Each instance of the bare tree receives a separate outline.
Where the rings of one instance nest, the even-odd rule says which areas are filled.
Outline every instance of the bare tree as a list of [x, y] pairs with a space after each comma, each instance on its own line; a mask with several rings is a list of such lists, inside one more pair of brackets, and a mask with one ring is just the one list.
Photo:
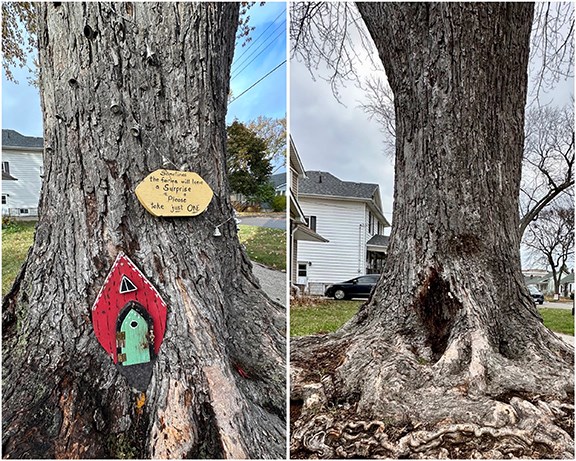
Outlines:
[[385, 151], [386, 154], [393, 157], [395, 148], [396, 129], [395, 125], [394, 102], [394, 98], [393, 93], [385, 77], [375, 74], [364, 79], [363, 87], [365, 90], [366, 99], [359, 105], [370, 118], [375, 120], [380, 126], [384, 137]]
[[[530, 222], [561, 193], [574, 185], [573, 171], [574, 157], [574, 123], [573, 100], [561, 107], [546, 105], [530, 104], [526, 119], [526, 136], [521, 190], [520, 225], [521, 237]], [[550, 92], [560, 80], [573, 77], [574, 33], [574, 8], [570, 2], [558, 3], [543, 2], [536, 5], [531, 40], [530, 63], [534, 102], [544, 92]], [[395, 119], [393, 95], [385, 77], [375, 75], [366, 79], [362, 86], [366, 92], [366, 99], [359, 105], [370, 117], [380, 124], [384, 135], [385, 152], [392, 156], [395, 136]]]
[[[343, 328], [334, 333], [293, 339], [291, 348], [293, 416], [291, 447], [294, 457], [404, 457], [433, 458], [571, 457], [573, 453], [573, 348], [545, 328], [525, 286], [520, 268], [519, 197], [524, 138], [524, 114], [528, 82], [527, 73], [533, 4], [524, 3], [357, 3], [357, 7], [376, 46], [393, 93], [396, 130], [394, 218], [386, 266], [371, 298]], [[305, 7], [300, 7], [299, 24], [304, 24]]]
[[574, 4], [570, 2], [536, 2], [531, 39], [530, 72], [532, 76], [532, 90], [530, 96], [534, 102], [538, 103], [542, 95], [554, 88], [559, 81], [574, 76]]
[[539, 218], [528, 226], [526, 236], [523, 242], [528, 248], [532, 249], [533, 256], [546, 263], [547, 267], [551, 270], [554, 283], [554, 294], [560, 294], [560, 280], [568, 271], [568, 266], [574, 256], [574, 197], [571, 196], [547, 208], [541, 212]]
[[543, 210], [561, 194], [574, 186], [574, 122], [573, 101], [562, 107], [542, 106], [529, 109], [526, 116], [523, 168], [520, 202], [521, 210], [520, 232], [522, 236], [529, 224], [538, 217]]
[[[314, 79], [316, 74], [330, 83], [334, 95], [338, 98], [338, 89], [344, 80], [359, 81], [357, 66], [359, 60], [358, 49], [373, 49], [373, 43], [354, 4], [347, 2], [301, 2], [292, 4], [291, 10], [290, 33], [290, 40], [293, 58], [303, 61]], [[326, 66], [328, 74], [324, 76], [324, 70], [317, 72], [320, 66]], [[355, 36], [360, 43], [360, 47], [356, 45]]]

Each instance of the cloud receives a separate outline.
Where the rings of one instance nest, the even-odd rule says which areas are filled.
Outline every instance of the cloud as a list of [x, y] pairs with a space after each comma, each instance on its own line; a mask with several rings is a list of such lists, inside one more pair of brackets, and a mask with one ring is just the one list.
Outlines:
[[290, 129], [295, 143], [306, 170], [319, 170], [328, 171], [342, 180], [379, 184], [386, 219], [391, 220], [394, 182], [394, 174], [393, 159], [384, 154], [384, 137], [377, 123], [369, 120], [367, 115], [358, 106], [363, 97], [363, 91], [351, 84], [340, 90], [342, 104], [336, 100], [328, 83], [320, 79], [314, 81], [303, 64], [292, 59], [290, 73]]
[[43, 126], [40, 102], [40, 97], [38, 88], [29, 84], [27, 78], [32, 76], [26, 68], [17, 68], [12, 71], [19, 84], [7, 81], [3, 72], [2, 83], [2, 129], [13, 129], [26, 136], [32, 136], [39, 137], [43, 136]]

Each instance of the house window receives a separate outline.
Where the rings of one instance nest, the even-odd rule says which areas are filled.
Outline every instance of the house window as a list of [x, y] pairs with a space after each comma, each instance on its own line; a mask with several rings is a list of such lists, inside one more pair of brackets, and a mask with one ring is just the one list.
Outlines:
[[7, 203], [7, 196], [6, 194], [2, 194], [2, 205], [6, 205]]
[[21, 215], [24, 214], [29, 214], [29, 209], [20, 209], [19, 212]]
[[316, 216], [307, 216], [306, 219], [308, 227], [315, 232], [316, 232], [316, 228], [317, 220]]
[[10, 170], [9, 163], [8, 161], [3, 161], [2, 164], [2, 172], [8, 174], [10, 174]]
[[374, 221], [372, 213], [369, 210], [369, 232], [370, 234], [374, 234]]
[[306, 263], [298, 263], [298, 277], [307, 277], [307, 270], [308, 264]]

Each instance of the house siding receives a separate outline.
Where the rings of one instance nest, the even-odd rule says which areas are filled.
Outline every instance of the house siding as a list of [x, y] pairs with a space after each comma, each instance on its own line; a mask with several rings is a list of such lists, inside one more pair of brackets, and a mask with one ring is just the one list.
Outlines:
[[310, 286], [330, 284], [365, 274], [366, 268], [366, 226], [367, 208], [364, 203], [333, 200], [326, 200], [317, 197], [312, 199], [300, 196], [299, 202], [306, 216], [317, 216], [317, 232], [330, 241], [322, 244], [303, 241], [298, 242], [298, 262], [313, 262], [308, 268], [308, 282]]
[[2, 211], [4, 215], [20, 215], [19, 209], [29, 209], [29, 216], [37, 216], [37, 211], [42, 181], [41, 175], [43, 170], [43, 163], [42, 152], [24, 151], [12, 151], [7, 147], [2, 153], [2, 162], [9, 162], [10, 173], [17, 181], [7, 180], [2, 180], [2, 194], [7, 196], [7, 204], [2, 206]]
[[[292, 283], [296, 282], [297, 265], [298, 257], [298, 249], [299, 245], [293, 236], [292, 222], [293, 218], [291, 216], [290, 230], [289, 228], [290, 240], [290, 280]], [[290, 163], [289, 178], [288, 177], [290, 193], [294, 196], [295, 200], [299, 202], [298, 197], [298, 175], [295, 169], [292, 165], [293, 160], [291, 155]]]
[[297, 172], [293, 169], [291, 167], [290, 172], [290, 183], [289, 188], [290, 186], [292, 193], [296, 194], [296, 198], [299, 198], [297, 197], [298, 185], [298, 176]]

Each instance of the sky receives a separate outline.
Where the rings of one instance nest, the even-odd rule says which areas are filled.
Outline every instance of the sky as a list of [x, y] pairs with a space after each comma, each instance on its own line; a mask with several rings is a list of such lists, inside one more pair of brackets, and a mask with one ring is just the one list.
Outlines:
[[[254, 119], [261, 115], [274, 118], [282, 118], [286, 116], [286, 100], [287, 64], [280, 65], [286, 60], [287, 53], [286, 16], [286, 4], [282, 2], [266, 2], [264, 6], [254, 5], [249, 11], [250, 18], [249, 25], [256, 27], [251, 33], [252, 40], [244, 45], [245, 39], [237, 40], [234, 59], [231, 72], [231, 87], [232, 95], [228, 109], [227, 120], [230, 124], [235, 118], [244, 123]], [[256, 85], [243, 94], [241, 94], [255, 83]], [[266, 76], [270, 71], [274, 71], [270, 75]], [[256, 84], [263, 76], [263, 80]]]
[[[232, 97], [227, 116], [228, 124], [237, 119], [243, 122], [247, 122], [261, 115], [280, 119], [286, 115], [286, 86], [287, 64], [282, 65], [244, 94], [243, 92], [286, 59], [286, 4], [282, 2], [267, 2], [262, 6], [255, 4], [249, 11], [250, 19], [249, 24], [255, 28], [251, 33], [252, 41], [241, 47], [246, 38], [239, 39], [236, 47], [231, 80]], [[28, 69], [14, 69], [17, 84], [7, 81], [3, 71], [2, 78], [2, 128], [15, 130], [26, 136], [43, 136], [42, 119], [38, 89], [27, 83]], [[233, 102], [234, 96], [239, 98]]]

